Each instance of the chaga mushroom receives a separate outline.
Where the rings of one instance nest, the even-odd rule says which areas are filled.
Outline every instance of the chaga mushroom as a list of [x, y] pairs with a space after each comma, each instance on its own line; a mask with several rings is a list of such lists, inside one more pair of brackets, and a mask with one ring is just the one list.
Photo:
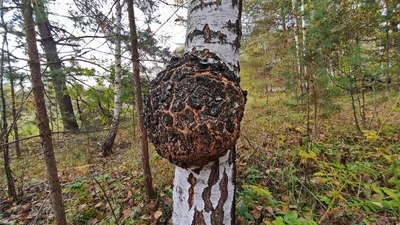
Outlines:
[[149, 138], [155, 146], [157, 152], [174, 164], [183, 168], [194, 166], [203, 166], [225, 154], [236, 142], [239, 136], [240, 125], [243, 115], [245, 100], [245, 93], [239, 88], [239, 78], [215, 55], [206, 51], [187, 54], [182, 58], [173, 58], [169, 66], [156, 77], [151, 83], [149, 92], [145, 100], [145, 123]]

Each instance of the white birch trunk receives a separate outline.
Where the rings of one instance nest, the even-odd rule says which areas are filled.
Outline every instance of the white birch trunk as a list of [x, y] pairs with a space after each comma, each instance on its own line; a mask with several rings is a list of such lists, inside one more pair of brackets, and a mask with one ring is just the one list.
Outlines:
[[210, 225], [224, 225], [235, 224], [235, 175], [236, 175], [234, 159], [234, 152], [236, 148], [227, 152], [225, 156], [219, 158], [218, 162], [213, 162], [202, 168], [198, 168], [184, 169], [176, 166], [175, 173], [173, 200], [173, 212], [172, 221], [174, 225], [195, 225], [199, 224]]
[[[301, 10], [302, 16], [301, 14], [302, 24], [302, 31], [303, 41], [302, 39], [303, 45], [303, 51], [302, 53], [304, 61], [306, 61], [306, 34], [305, 13], [305, 9], [304, 0], [301, 0]], [[304, 62], [304, 75], [307, 76], [307, 64], [308, 63]], [[307, 85], [309, 85], [308, 82]]]
[[[235, 165], [236, 147], [234, 146], [225, 155], [201, 168], [194, 168], [184, 169], [177, 166], [175, 172], [174, 191], [173, 195], [174, 209], [172, 219], [173, 225], [224, 225], [235, 224], [235, 183], [236, 169]], [[239, 52], [241, 29], [240, 23], [242, 0], [204, 0], [202, 1], [189, 1], [188, 12], [188, 22], [187, 37], [185, 47], [185, 52], [197, 51], [206, 49], [220, 57], [237, 76], [239, 76]]]
[[120, 2], [120, 0], [117, 0], [116, 5], [116, 26], [115, 30], [116, 34], [115, 49], [115, 70], [114, 91], [114, 105], [113, 120], [119, 121], [121, 108], [121, 103], [120, 99], [121, 93], [121, 85], [122, 87], [121, 78], [121, 70], [122, 72], [121, 65], [121, 28], [122, 12], [122, 8]]
[[115, 16], [116, 14], [115, 31], [115, 51], [114, 55], [115, 59], [115, 67], [114, 90], [114, 105], [113, 116], [109, 133], [107, 137], [102, 146], [102, 151], [104, 156], [109, 156], [112, 152], [112, 148], [118, 131], [118, 127], [120, 118], [121, 104], [120, 98], [121, 94], [121, 85], [122, 87], [121, 78], [121, 36], [121, 29], [122, 11], [122, 7], [119, 0], [116, 0], [116, 9]]
[[300, 55], [300, 51], [299, 36], [297, 32], [298, 32], [298, 25], [297, 10], [296, 3], [297, 5], [297, 0], [292, 0], [293, 20], [294, 18], [294, 30], [296, 54], [297, 62], [297, 70], [299, 75], [301, 74], [301, 70]]

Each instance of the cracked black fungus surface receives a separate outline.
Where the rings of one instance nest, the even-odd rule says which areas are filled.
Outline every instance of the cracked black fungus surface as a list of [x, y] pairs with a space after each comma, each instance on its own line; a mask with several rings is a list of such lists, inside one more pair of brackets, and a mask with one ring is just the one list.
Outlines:
[[160, 72], [152, 82], [149, 92], [145, 99], [145, 123], [149, 137], [159, 154], [176, 165], [185, 168], [192, 166], [202, 166], [217, 159], [228, 151], [235, 143], [239, 136], [240, 124], [243, 114], [245, 102], [245, 96], [239, 85], [239, 80], [229, 68], [216, 56], [210, 53], [197, 52], [186, 55], [182, 58], [174, 58], [165, 71]]

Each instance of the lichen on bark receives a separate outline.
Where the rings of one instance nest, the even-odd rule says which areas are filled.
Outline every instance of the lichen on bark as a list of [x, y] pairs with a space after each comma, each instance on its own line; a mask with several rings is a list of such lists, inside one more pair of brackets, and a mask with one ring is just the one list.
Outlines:
[[152, 81], [149, 93], [146, 98], [145, 109], [145, 122], [150, 138], [159, 154], [173, 163], [183, 168], [194, 166], [203, 166], [223, 155], [233, 146], [239, 136], [240, 124], [243, 114], [245, 102], [245, 93], [239, 88], [239, 78], [214, 54], [205, 49], [204, 51], [196, 51], [186, 55], [182, 58], [172, 58], [170, 65]]

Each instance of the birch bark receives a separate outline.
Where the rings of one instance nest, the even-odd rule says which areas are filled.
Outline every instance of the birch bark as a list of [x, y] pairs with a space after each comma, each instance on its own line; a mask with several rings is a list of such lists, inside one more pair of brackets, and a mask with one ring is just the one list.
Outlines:
[[[301, 0], [301, 10], [302, 16], [301, 14], [302, 26], [302, 35], [303, 41], [302, 39], [303, 44], [302, 55], [305, 62], [306, 58], [305, 60], [306, 56], [306, 32], [305, 15], [305, 7], [304, 0]], [[307, 78], [307, 64], [308, 63], [304, 62], [304, 74]], [[308, 86], [309, 86], [308, 82], [307, 85]]]
[[[235, 224], [235, 184], [236, 168], [235, 164], [236, 152], [236, 147], [232, 146], [231, 150], [221, 157], [201, 168], [192, 167], [187, 169], [176, 167], [175, 176], [173, 198], [174, 201], [172, 221], [174, 225], [195, 225], [199, 224], [210, 225], [224, 225]], [[185, 46], [185, 53], [207, 49], [212, 53], [216, 54], [229, 68], [239, 78], [240, 65], [239, 64], [239, 53], [241, 30], [241, 16], [242, 0], [203, 0], [201, 1], [189, 1], [188, 10], [188, 24], [186, 41]]]
[[300, 45], [298, 31], [298, 27], [297, 8], [297, 0], [292, 0], [292, 5], [294, 24], [294, 32], [296, 53], [297, 63], [297, 70], [299, 78], [300, 86], [301, 91], [303, 92], [303, 81], [301, 75], [301, 71], [300, 52]]
[[120, 119], [121, 103], [120, 99], [121, 93], [121, 85], [122, 87], [121, 78], [121, 27], [122, 9], [121, 5], [120, 0], [116, 0], [116, 18], [115, 31], [116, 35], [115, 42], [115, 67], [114, 90], [114, 107], [113, 118], [111, 124], [110, 130], [107, 137], [102, 145], [103, 156], [107, 156], [111, 154], [113, 145], [118, 131], [118, 127]]

